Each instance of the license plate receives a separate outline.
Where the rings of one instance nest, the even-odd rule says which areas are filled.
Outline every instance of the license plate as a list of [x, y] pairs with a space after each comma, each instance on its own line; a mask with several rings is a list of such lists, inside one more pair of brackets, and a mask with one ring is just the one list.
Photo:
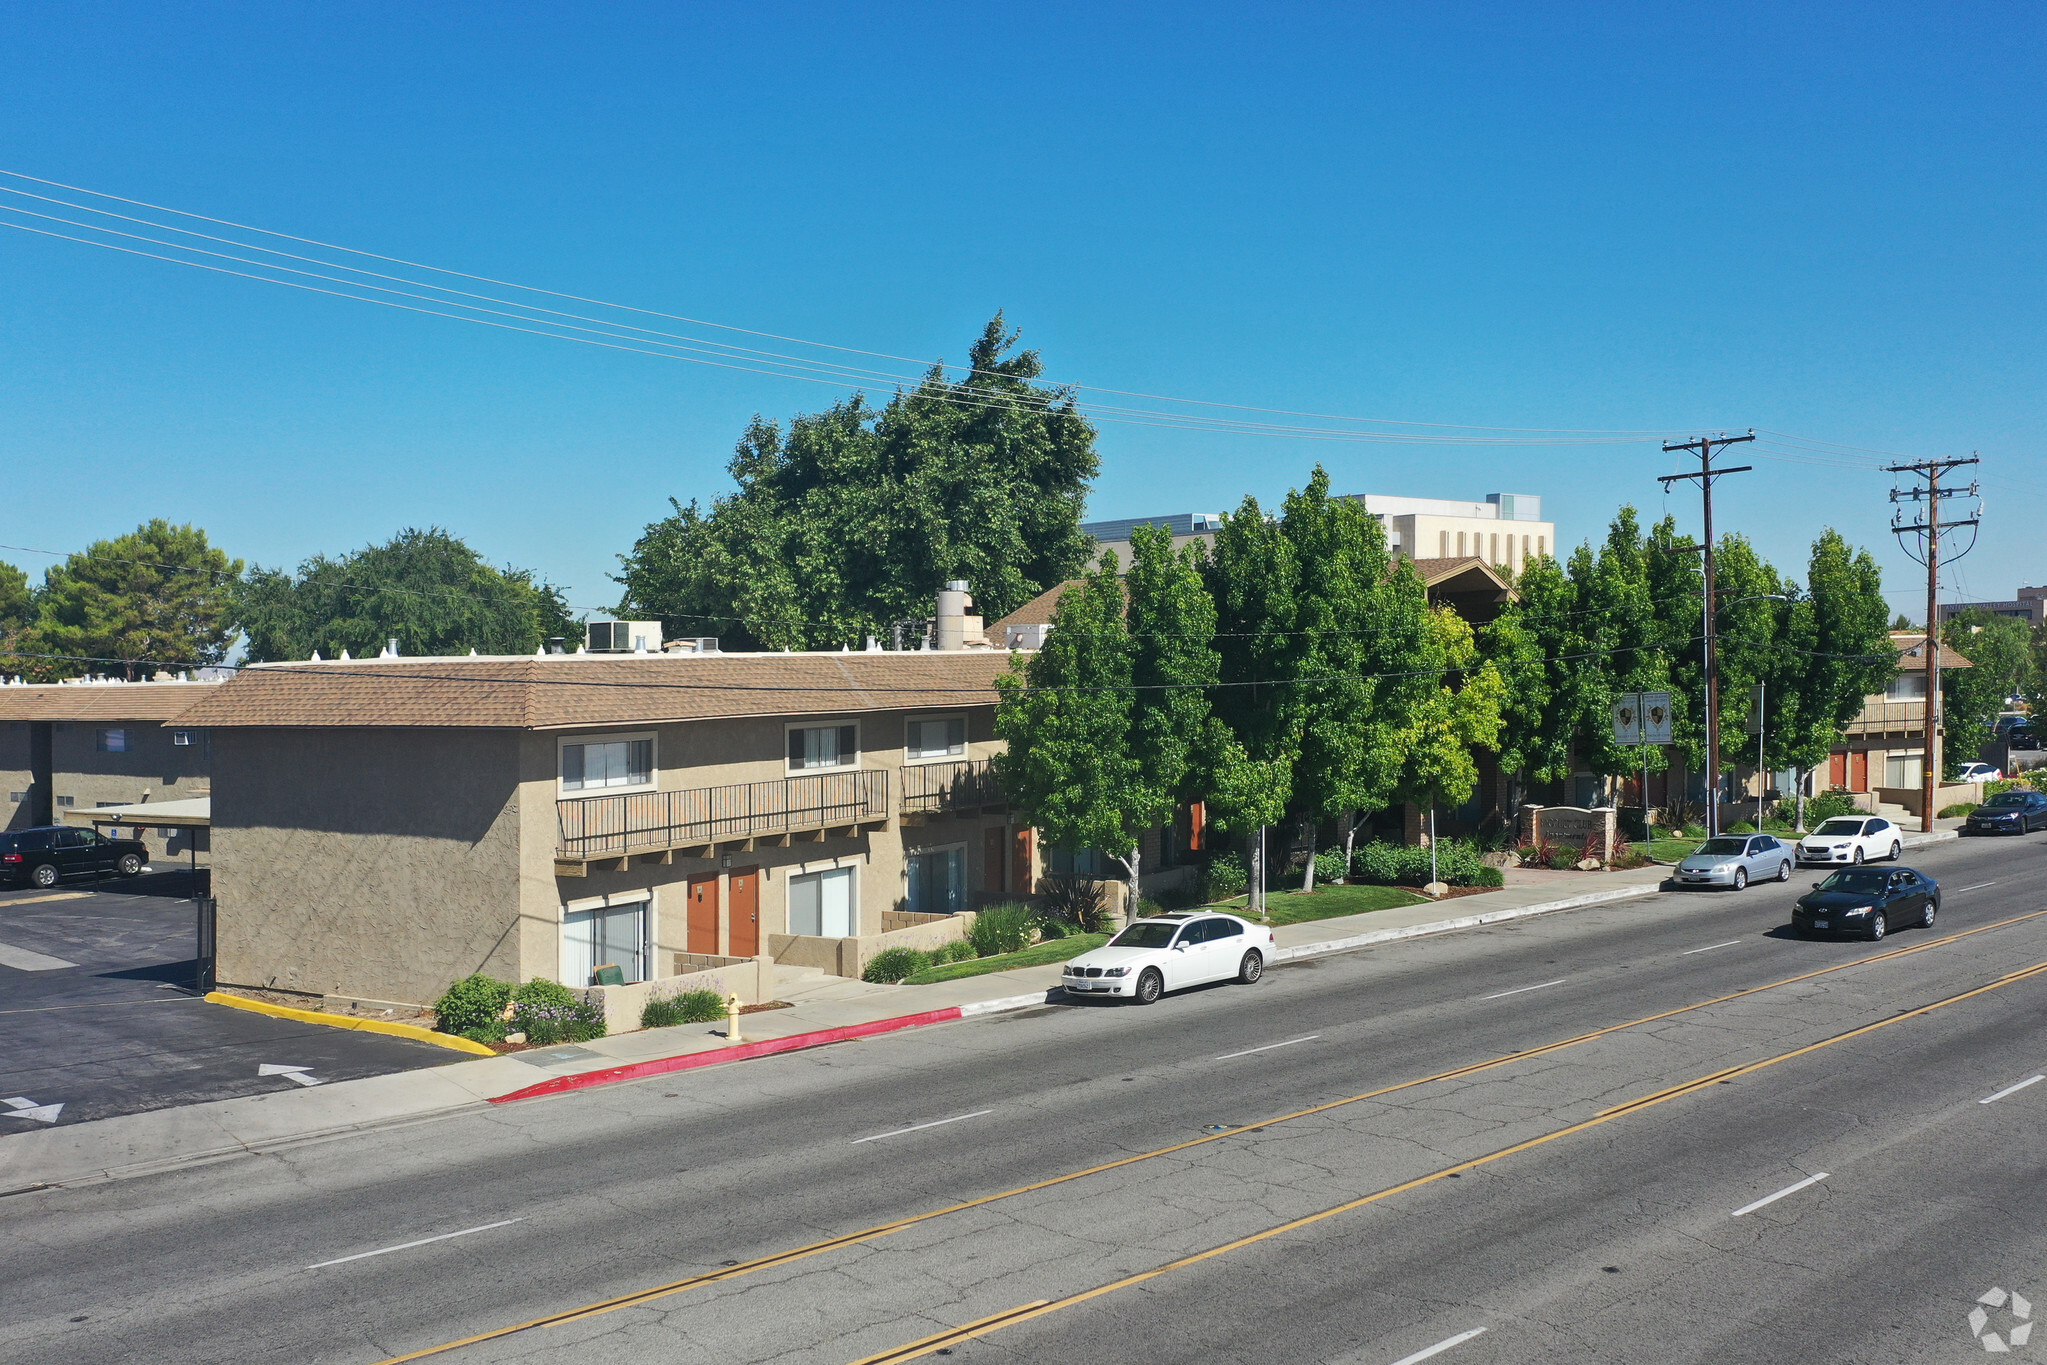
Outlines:
[[1813, 922], [1816, 929], [1825, 929], [1829, 927], [1829, 920], [1820, 919]]

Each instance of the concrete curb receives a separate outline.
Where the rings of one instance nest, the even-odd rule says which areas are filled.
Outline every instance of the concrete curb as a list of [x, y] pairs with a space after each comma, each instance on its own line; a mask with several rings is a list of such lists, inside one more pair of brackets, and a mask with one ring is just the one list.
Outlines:
[[406, 1038], [487, 1057], [496, 1057], [499, 1053], [486, 1045], [464, 1038], [397, 1022], [356, 1018], [291, 1008], [215, 991], [203, 997], [206, 1002], [297, 1021], [360, 1031], [365, 1031]]
[[1938, 830], [1930, 832], [1923, 832], [1900, 841], [1902, 846], [1907, 849], [1930, 844], [1959, 839], [1959, 830]]
[[1527, 906], [1506, 908], [1467, 916], [1392, 929], [1379, 930], [1335, 940], [1328, 940], [1279, 949], [1274, 954], [1275, 963], [1344, 951], [1415, 937], [1486, 925], [1540, 914], [1641, 898], [1661, 893], [1661, 884], [1645, 884], [1639, 886], [1614, 888]]

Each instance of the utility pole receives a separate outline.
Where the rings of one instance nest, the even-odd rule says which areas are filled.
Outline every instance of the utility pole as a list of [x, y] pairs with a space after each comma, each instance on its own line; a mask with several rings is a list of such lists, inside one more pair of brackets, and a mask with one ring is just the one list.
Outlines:
[[1658, 477], [1665, 487], [1682, 480], [1696, 480], [1701, 488], [1703, 503], [1703, 584], [1702, 667], [1705, 691], [1704, 703], [1707, 743], [1706, 826], [1709, 837], [1719, 834], [1718, 797], [1720, 774], [1719, 720], [1715, 610], [1714, 538], [1712, 492], [1714, 480], [1728, 474], [1751, 471], [1753, 466], [1713, 467], [1714, 452], [1730, 445], [1755, 440], [1753, 430], [1746, 435], [1705, 437], [1679, 443], [1665, 443], [1662, 448], [1666, 453], [1685, 452], [1699, 456], [1700, 471]]
[[[1893, 530], [1908, 553], [1927, 567], [1926, 627], [1924, 649], [1926, 699], [1924, 706], [1925, 753], [1921, 783], [1923, 831], [1935, 829], [1935, 799], [1943, 760], [1944, 714], [1939, 675], [1940, 640], [1937, 616], [1941, 534], [1942, 529], [1979, 526], [1980, 515], [1962, 520], [1944, 521], [1941, 517], [1940, 499], [1961, 496], [1978, 496], [1978, 485], [1972, 482], [1966, 490], [1940, 488], [1941, 475], [1948, 470], [1981, 462], [1976, 456], [1905, 463], [1886, 467], [1886, 472], [1915, 474], [1924, 478], [1925, 484], [1891, 491], [1891, 501], [1926, 501], [1927, 508], [1922, 521], [1906, 524], [1894, 513]], [[1923, 554], [1914, 554], [1907, 536], [1923, 537]]]

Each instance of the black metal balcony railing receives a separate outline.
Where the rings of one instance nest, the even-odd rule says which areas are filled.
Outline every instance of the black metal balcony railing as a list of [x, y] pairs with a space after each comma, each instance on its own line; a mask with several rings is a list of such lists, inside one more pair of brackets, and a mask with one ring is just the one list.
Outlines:
[[885, 820], [889, 810], [889, 773], [881, 770], [864, 770], [686, 790], [643, 792], [558, 800], [558, 857], [573, 858], [616, 856], [768, 834], [796, 832]]
[[997, 777], [988, 759], [906, 766], [903, 770], [902, 809], [906, 812], [940, 812], [998, 804], [1004, 800]]

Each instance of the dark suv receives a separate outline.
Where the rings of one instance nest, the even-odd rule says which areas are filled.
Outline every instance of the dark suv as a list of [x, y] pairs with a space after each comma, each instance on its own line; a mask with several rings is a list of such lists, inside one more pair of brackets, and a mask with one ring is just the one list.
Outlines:
[[102, 875], [111, 871], [125, 877], [138, 875], [148, 863], [147, 853], [138, 840], [112, 840], [89, 828], [50, 826], [0, 832], [0, 885], [48, 887], [56, 885], [61, 878]]

